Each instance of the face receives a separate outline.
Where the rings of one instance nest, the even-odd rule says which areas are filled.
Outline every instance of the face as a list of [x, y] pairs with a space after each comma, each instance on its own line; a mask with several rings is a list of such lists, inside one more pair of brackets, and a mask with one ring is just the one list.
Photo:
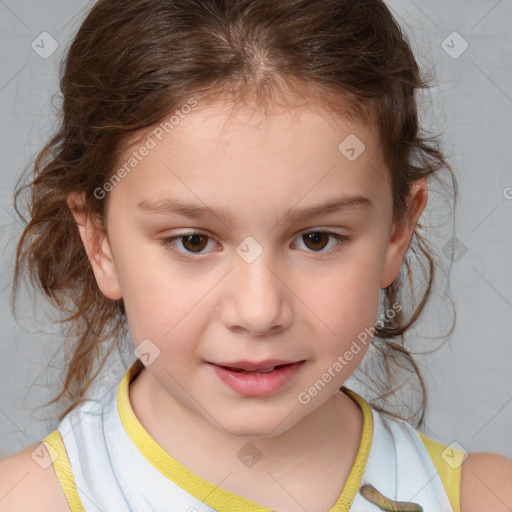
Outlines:
[[[166, 395], [168, 408], [186, 408], [202, 420], [235, 436], [275, 436], [301, 422], [335, 394], [360, 363], [368, 347], [357, 338], [377, 321], [379, 290], [395, 280], [416, 221], [426, 202], [426, 188], [416, 187], [413, 216], [407, 223], [393, 224], [391, 190], [376, 130], [362, 124], [303, 108], [268, 111], [239, 110], [230, 113], [223, 103], [198, 106], [160, 140], [152, 136], [156, 144], [108, 194], [107, 233], [91, 262], [101, 291], [113, 300], [123, 297], [131, 333], [149, 373]], [[298, 362], [266, 374], [258, 372], [249, 375], [221, 369], [213, 363], [259, 362], [267, 360]], [[120, 167], [148, 141], [146, 137], [139, 145], [129, 148], [118, 162]], [[334, 363], [355, 344], [360, 348], [339, 366]], [[93, 238], [90, 231], [80, 230], [85, 243]], [[316, 392], [308, 391], [321, 380]]]

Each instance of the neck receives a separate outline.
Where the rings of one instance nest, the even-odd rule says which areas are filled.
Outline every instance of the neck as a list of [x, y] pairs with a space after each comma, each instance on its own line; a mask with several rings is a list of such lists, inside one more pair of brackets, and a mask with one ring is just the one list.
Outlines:
[[[360, 408], [353, 400], [342, 392], [338, 392], [286, 431], [272, 437], [245, 437], [231, 436], [224, 430], [207, 421], [201, 416], [169, 395], [146, 369], [130, 385], [130, 400], [135, 414], [143, 426], [158, 444], [177, 461], [199, 476], [211, 482], [222, 482], [229, 473], [229, 481], [222, 484], [224, 488], [249, 497], [251, 492], [260, 485], [256, 498], [260, 497], [269, 484], [269, 474], [279, 482], [287, 482], [285, 489], [303, 485], [305, 480], [311, 482], [313, 473], [321, 484], [334, 475], [337, 482], [346, 480], [354, 462], [361, 438], [363, 418]], [[240, 463], [244, 455], [260, 457], [256, 464], [246, 467]], [[331, 499], [340, 494], [341, 490], [337, 485]], [[249, 449], [248, 441], [253, 445]]]

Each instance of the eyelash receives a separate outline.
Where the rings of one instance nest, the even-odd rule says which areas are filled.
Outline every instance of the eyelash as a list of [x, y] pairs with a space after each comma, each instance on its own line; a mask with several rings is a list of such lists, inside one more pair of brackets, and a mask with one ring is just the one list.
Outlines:
[[[333, 238], [337, 240], [336, 246], [332, 249], [328, 251], [314, 251], [310, 250], [306, 252], [322, 254], [330, 257], [337, 255], [338, 252], [351, 241], [351, 237], [328, 231], [329, 230], [312, 230], [302, 232], [300, 236], [313, 233], [324, 233], [329, 235]], [[184, 233], [162, 239], [158, 242], [164, 247], [169, 248], [173, 246], [175, 241], [188, 236], [199, 235], [206, 237], [209, 240], [213, 240], [208, 235], [198, 232], [191, 232], [189, 233]], [[190, 260], [196, 260], [202, 253], [198, 253], [196, 257], [191, 252], [187, 254], [177, 250], [180, 256]]]

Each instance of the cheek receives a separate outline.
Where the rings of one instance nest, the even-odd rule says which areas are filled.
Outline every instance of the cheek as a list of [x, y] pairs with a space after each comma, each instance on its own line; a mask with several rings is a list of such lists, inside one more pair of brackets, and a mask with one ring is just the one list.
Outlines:
[[115, 263], [129, 324], [135, 341], [139, 338], [161, 335], [172, 326], [173, 319], [183, 315], [183, 310], [187, 305], [187, 295], [179, 276], [171, 272], [165, 261], [165, 251], [158, 244], [131, 233], [130, 228], [114, 219], [112, 223], [111, 237], [113, 244]]
[[336, 269], [321, 278], [310, 280], [297, 290], [297, 294], [311, 309], [320, 319], [325, 319], [325, 323], [335, 332], [339, 331], [343, 326], [347, 327], [351, 325], [363, 325], [367, 326], [368, 322], [374, 323], [377, 315], [380, 288], [376, 261], [365, 260], [360, 257], [349, 264], [341, 265]]
[[[346, 380], [357, 367], [368, 350], [372, 337], [373, 328], [377, 319], [379, 300], [379, 283], [376, 270], [378, 261], [360, 258], [357, 262], [341, 266], [337, 272], [330, 273], [329, 278], [324, 279], [312, 288], [302, 290], [300, 297], [305, 297], [304, 303], [311, 309], [304, 309], [304, 313], [316, 327], [310, 335], [315, 338], [315, 357], [320, 359], [325, 370], [330, 367], [336, 376], [332, 383], [334, 387]], [[338, 368], [332, 368], [333, 363]]]
[[129, 323], [134, 339], [150, 337], [163, 343], [173, 339], [177, 332], [182, 332], [191, 321], [197, 323], [197, 308], [193, 307], [200, 301], [200, 291], [191, 287], [183, 287], [180, 281], [170, 279], [165, 281], [161, 278], [152, 280], [148, 275], [142, 282], [134, 277], [125, 281], [126, 294], [125, 299], [125, 306]]
[[164, 382], [168, 377], [165, 369], [177, 377], [181, 376], [195, 360], [197, 356], [196, 352], [203, 328], [199, 318], [200, 308], [194, 306], [198, 301], [195, 295], [189, 292], [182, 292], [161, 282], [147, 280], [139, 288], [135, 281], [128, 284], [129, 298], [126, 302], [127, 321], [135, 346], [139, 345], [148, 353], [152, 359], [145, 364], [151, 364], [152, 371], [159, 372]]
[[[146, 338], [154, 340], [157, 345], [164, 347], [172, 343], [175, 350], [181, 350], [181, 344], [186, 352], [189, 347], [193, 347], [209, 317], [204, 308], [207, 302], [205, 299], [216, 283], [218, 276], [212, 275], [198, 276], [191, 266], [170, 265], [161, 257], [151, 259], [149, 252], [146, 257], [136, 257], [119, 261], [120, 277], [128, 322], [135, 343]], [[150, 252], [160, 252], [157, 247]]]

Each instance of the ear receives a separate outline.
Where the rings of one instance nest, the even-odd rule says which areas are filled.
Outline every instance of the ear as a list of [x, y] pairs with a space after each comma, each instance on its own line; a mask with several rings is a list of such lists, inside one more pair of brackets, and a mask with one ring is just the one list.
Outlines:
[[103, 294], [110, 299], [115, 300], [122, 298], [121, 288], [110, 245], [107, 234], [103, 228], [102, 230], [101, 220], [96, 217], [90, 215], [86, 215], [84, 207], [85, 203], [85, 193], [69, 193], [67, 203], [77, 224], [78, 230], [94, 273], [98, 285]]
[[402, 263], [403, 259], [411, 241], [417, 222], [424, 210], [428, 199], [428, 187], [426, 178], [421, 178], [412, 184], [408, 200], [408, 211], [402, 220], [393, 224], [391, 236], [387, 250], [385, 260], [380, 287], [385, 288], [392, 284], [398, 276]]

